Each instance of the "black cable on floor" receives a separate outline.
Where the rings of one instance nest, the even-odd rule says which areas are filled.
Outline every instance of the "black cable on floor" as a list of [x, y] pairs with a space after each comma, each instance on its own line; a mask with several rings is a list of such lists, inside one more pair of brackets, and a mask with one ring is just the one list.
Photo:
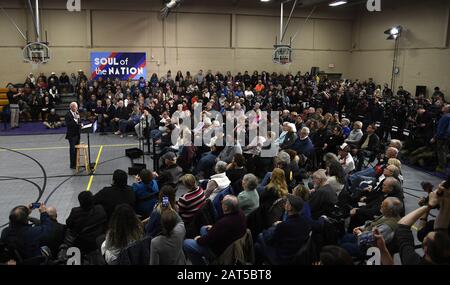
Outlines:
[[127, 157], [128, 156], [122, 156], [118, 157], [107, 160], [104, 161], [99, 163], [98, 165], [101, 165], [112, 161]]

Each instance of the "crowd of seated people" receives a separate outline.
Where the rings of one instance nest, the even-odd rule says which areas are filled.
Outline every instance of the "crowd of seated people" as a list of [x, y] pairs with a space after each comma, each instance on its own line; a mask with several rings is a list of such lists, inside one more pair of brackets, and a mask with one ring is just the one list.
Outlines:
[[[106, 264], [132, 263], [143, 258], [146, 264], [308, 264], [317, 263], [332, 252], [340, 256], [343, 263], [353, 258], [364, 258], [365, 248], [359, 237], [369, 232], [374, 233], [374, 243], [382, 252], [382, 263], [389, 264], [394, 253], [399, 253], [403, 264], [434, 263], [449, 263], [449, 186], [441, 184], [429, 197], [428, 204], [409, 214], [405, 214], [403, 184], [400, 158], [416, 141], [402, 133], [422, 124], [424, 114], [433, 119], [429, 122], [429, 132], [422, 142], [424, 147], [429, 147], [429, 141], [435, 142], [439, 159], [438, 170], [444, 171], [448, 152], [450, 111], [440, 92], [429, 98], [414, 97], [402, 88], [395, 95], [386, 85], [382, 91], [371, 79], [367, 82], [333, 81], [304, 74], [248, 73], [233, 75], [200, 71], [194, 76], [178, 72], [175, 78], [170, 73], [160, 78], [154, 73], [150, 81], [121, 82], [117, 80], [81, 81], [76, 89], [80, 107], [87, 117], [96, 116], [105, 131], [110, 130], [119, 136], [137, 130], [138, 135], [148, 137], [158, 148], [162, 166], [152, 173], [142, 171], [133, 186], [128, 185], [126, 172], [118, 170], [114, 173], [112, 186], [106, 187], [92, 197], [80, 197], [79, 215], [95, 215], [103, 224], [92, 229], [92, 224], [72, 225], [75, 240], [87, 232], [90, 245], [95, 245], [95, 250], [82, 253], [96, 252]], [[425, 257], [415, 256], [411, 226], [439, 204], [439, 213], [433, 226], [422, 225], [430, 232], [424, 234]], [[250, 142], [250, 134], [255, 127], [267, 121], [261, 111], [279, 111], [280, 134], [271, 128], [266, 136], [257, 136]], [[226, 133], [226, 126], [221, 123], [227, 111], [232, 113], [235, 127], [232, 134]], [[202, 106], [201, 120], [187, 128], [183, 123], [193, 116], [195, 106]], [[8, 243], [17, 226], [12, 222], [2, 235], [2, 241]], [[275, 145], [280, 149], [269, 158], [261, 154]], [[42, 204], [41, 227], [46, 227], [46, 209]], [[32, 256], [38, 255], [38, 250], [47, 244], [35, 245]], [[196, 138], [204, 139], [201, 145], [189, 143]], [[25, 240], [22, 244], [12, 243], [11, 247], [29, 246]], [[20, 226], [33, 229], [24, 218]], [[244, 135], [245, 144], [237, 140], [238, 135]], [[256, 115], [244, 116], [252, 109]], [[42, 236], [50, 235], [44, 230], [40, 230]], [[22, 206], [22, 210], [28, 214], [29, 208]]]
[[[60, 93], [70, 91], [76, 94], [79, 108], [83, 118], [91, 120], [97, 119], [102, 133], [110, 131], [117, 135], [135, 134], [139, 137], [150, 137], [164, 146], [172, 147], [168, 139], [185, 118], [193, 117], [194, 106], [201, 104], [206, 116], [201, 125], [191, 126], [194, 131], [219, 128], [210, 111], [226, 112], [232, 111], [237, 122], [236, 131], [248, 129], [242, 116], [249, 111], [279, 111], [283, 132], [278, 139], [281, 149], [292, 149], [309, 158], [312, 154], [311, 146], [313, 146], [315, 159], [320, 162], [325, 153], [337, 151], [344, 141], [350, 146], [352, 155], [359, 158], [368, 156], [373, 162], [383, 144], [392, 139], [404, 140], [402, 157], [413, 163], [441, 172], [445, 172], [449, 150], [450, 130], [449, 126], [450, 112], [443, 94], [437, 86], [433, 94], [427, 98], [422, 94], [413, 95], [401, 86], [394, 92], [386, 84], [382, 87], [373, 81], [345, 80], [333, 81], [324, 76], [314, 76], [307, 73], [286, 74], [262, 72], [227, 74], [200, 71], [193, 76], [189, 71], [184, 74], [179, 70], [175, 76], [169, 71], [164, 76], [152, 75], [148, 82], [144, 79], [123, 81], [110, 78], [90, 81], [80, 69], [77, 75], [62, 73], [59, 78], [54, 72], [47, 78], [42, 72], [36, 79], [31, 73], [21, 87], [10, 95], [22, 94], [11, 99], [19, 105], [21, 117], [25, 120], [42, 120], [49, 129], [59, 127], [51, 111], [60, 101]], [[258, 141], [254, 141], [252, 146], [250, 141], [245, 147], [254, 146], [246, 152], [246, 156], [257, 150]], [[359, 159], [354, 166], [360, 171], [363, 160]], [[297, 139], [299, 131], [301, 136]]]
[[[191, 174], [183, 174], [172, 154], [164, 157], [165, 162], [183, 176], [175, 179], [163, 168], [154, 173], [143, 169], [130, 187], [127, 173], [117, 169], [112, 176], [112, 184], [95, 193], [83, 191], [78, 196], [79, 206], [73, 208], [64, 224], [58, 220], [57, 209], [40, 203], [39, 207], [40, 219], [31, 218], [32, 206], [18, 206], [11, 210], [7, 227], [3, 229], [0, 240], [0, 262], [7, 264], [65, 264], [67, 257], [65, 253], [71, 246], [81, 250], [83, 264], [193, 265], [267, 264], [276, 265], [321, 264], [323, 254], [335, 254], [336, 264], [355, 264], [368, 258], [365, 253], [369, 247], [379, 247], [381, 259], [379, 263], [387, 265], [394, 264], [393, 255], [399, 253], [402, 264], [450, 264], [450, 240], [448, 233], [450, 218], [450, 187], [444, 182], [429, 191], [429, 195], [419, 208], [406, 215], [398, 160], [391, 158], [380, 178], [352, 186], [347, 174], [343, 174], [344, 181], [340, 181], [340, 173], [345, 173], [336, 155], [327, 155], [326, 169], [319, 169], [312, 174], [311, 183], [300, 183], [291, 190], [279, 160], [291, 158], [283, 149], [278, 156], [274, 157], [270, 177], [258, 184], [257, 176], [248, 172], [240, 178], [241, 188], [234, 189], [230, 183], [212, 197], [207, 195], [208, 184], [213, 181], [221, 182], [212, 178], [206, 182]], [[215, 167], [228, 181], [226, 169], [242, 159], [242, 154], [235, 154], [232, 162], [217, 161]], [[424, 250], [424, 255], [417, 254], [412, 229], [416, 223]], [[435, 221], [428, 217], [433, 209], [439, 209]]]
[[[14, 85], [10, 82], [7, 86], [8, 90], [8, 96], [11, 115], [11, 128], [18, 127], [19, 120], [24, 122], [29, 121], [43, 121], [46, 128], [59, 128], [61, 125], [59, 118], [55, 114], [55, 107], [62, 102], [61, 94], [75, 91], [77, 85], [88, 78], [80, 70], [77, 77], [73, 72], [70, 77], [64, 72], [58, 77], [54, 71], [48, 77], [42, 72], [36, 77], [31, 73], [27, 76], [24, 82]], [[16, 107], [18, 115], [14, 114], [15, 110]]]

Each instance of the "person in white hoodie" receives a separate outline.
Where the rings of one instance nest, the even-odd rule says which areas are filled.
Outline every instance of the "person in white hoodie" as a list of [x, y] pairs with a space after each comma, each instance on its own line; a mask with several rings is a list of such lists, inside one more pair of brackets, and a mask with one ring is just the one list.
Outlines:
[[223, 190], [230, 186], [231, 182], [227, 176], [226, 177], [226, 173], [227, 163], [223, 161], [218, 161], [215, 166], [215, 170], [216, 174], [211, 176], [206, 188], [205, 195], [205, 197], [211, 200], [211, 201], [214, 200], [215, 196]]

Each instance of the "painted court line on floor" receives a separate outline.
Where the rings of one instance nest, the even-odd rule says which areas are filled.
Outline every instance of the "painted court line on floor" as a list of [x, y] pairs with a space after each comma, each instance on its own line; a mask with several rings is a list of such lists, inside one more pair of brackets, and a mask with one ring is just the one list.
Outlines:
[[[93, 172], [94, 173], [95, 173], [100, 157], [103, 150], [103, 147], [105, 146], [100, 146], [99, 152], [98, 152], [94, 167]], [[89, 181], [86, 191], [90, 191], [90, 190], [94, 176], [95, 175], [91, 175]]]
[[[52, 147], [48, 147], [28, 148], [23, 148], [13, 149], [11, 150], [18, 151], [30, 151], [49, 150], [67, 149], [70, 147], [66, 146], [56, 146]], [[91, 148], [110, 147], [125, 147], [136, 146], [139, 144], [135, 143], [137, 144], [121, 144], [101, 145], [91, 145]], [[8, 150], [0, 150], [0, 152], [4, 152]]]

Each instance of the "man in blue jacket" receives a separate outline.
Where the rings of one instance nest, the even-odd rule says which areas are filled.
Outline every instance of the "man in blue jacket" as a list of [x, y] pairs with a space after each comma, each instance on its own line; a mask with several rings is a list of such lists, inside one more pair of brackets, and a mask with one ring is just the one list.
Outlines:
[[299, 139], [295, 142], [293, 147], [291, 148], [294, 150], [299, 154], [302, 154], [308, 158], [312, 158], [311, 157], [314, 151], [314, 146], [310, 138], [309, 139], [310, 129], [307, 127], [303, 127], [300, 132], [300, 134]]
[[0, 241], [8, 246], [17, 250], [20, 255], [20, 258], [25, 259], [40, 256], [42, 255], [40, 245], [41, 240], [48, 237], [52, 231], [52, 223], [45, 206], [42, 202], [39, 207], [40, 217], [40, 225], [36, 225], [34, 226], [29, 223], [29, 216], [33, 210], [31, 206], [18, 206], [11, 210], [9, 217], [10, 225], [2, 231]]
[[270, 262], [271, 264], [276, 265], [288, 264], [296, 254], [307, 239], [311, 228], [307, 220], [299, 214], [303, 207], [304, 202], [300, 197], [290, 194], [289, 193], [285, 205], [285, 210], [288, 216], [286, 220], [282, 222], [280, 221], [276, 222], [273, 227], [265, 231], [259, 235], [255, 248], [256, 256]]
[[450, 105], [445, 105], [442, 109], [443, 114], [439, 121], [438, 120], [435, 136], [431, 140], [431, 144], [436, 142], [437, 146], [436, 149], [438, 160], [438, 165], [436, 171], [444, 173], [446, 172], [447, 160], [447, 155], [449, 154], [450, 136]]

